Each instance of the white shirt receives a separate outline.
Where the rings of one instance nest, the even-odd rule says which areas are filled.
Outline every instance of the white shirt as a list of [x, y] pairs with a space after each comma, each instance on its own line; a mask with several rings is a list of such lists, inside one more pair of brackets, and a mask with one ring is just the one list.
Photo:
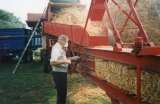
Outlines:
[[[62, 46], [58, 43], [57, 43], [52, 47], [51, 56], [50, 62], [56, 61], [59, 60], [65, 60], [66, 58], [66, 53], [62, 48]], [[52, 66], [52, 70], [54, 71], [61, 72], [67, 72], [68, 66], [68, 64], [60, 64], [62, 65]]]

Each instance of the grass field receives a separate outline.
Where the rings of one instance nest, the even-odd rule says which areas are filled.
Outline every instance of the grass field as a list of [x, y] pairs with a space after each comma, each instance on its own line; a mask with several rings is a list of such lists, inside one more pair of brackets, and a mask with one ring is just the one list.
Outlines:
[[[56, 104], [56, 90], [53, 88], [52, 77], [49, 73], [43, 73], [43, 66], [41, 61], [40, 63], [40, 59], [38, 56], [33, 62], [24, 64], [25, 63], [21, 63], [18, 68], [14, 75], [12, 73], [14, 68], [18, 60], [19, 59], [12, 59], [14, 60], [8, 62], [0, 63], [0, 104]], [[109, 99], [106, 95], [104, 91], [97, 87], [79, 74], [74, 74], [72, 75], [68, 75], [68, 86], [67, 103], [65, 104], [111, 104]]]

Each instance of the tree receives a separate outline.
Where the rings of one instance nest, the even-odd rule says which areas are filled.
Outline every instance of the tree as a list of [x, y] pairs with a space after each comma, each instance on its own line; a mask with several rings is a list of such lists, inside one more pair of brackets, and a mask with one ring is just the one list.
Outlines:
[[24, 27], [25, 29], [26, 25], [24, 24], [19, 20], [21, 18], [17, 18], [17, 17], [13, 15], [13, 13], [8, 12], [4, 10], [0, 9], [0, 28], [23, 28]]

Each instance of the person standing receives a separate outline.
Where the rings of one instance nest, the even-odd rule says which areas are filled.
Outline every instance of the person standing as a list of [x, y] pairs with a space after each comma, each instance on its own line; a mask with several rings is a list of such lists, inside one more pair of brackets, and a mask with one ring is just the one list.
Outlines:
[[60, 36], [59, 37], [57, 42], [52, 48], [51, 55], [50, 64], [52, 67], [52, 71], [53, 79], [55, 83], [55, 87], [57, 90], [57, 104], [64, 104], [66, 103], [67, 89], [67, 79], [68, 65], [71, 64], [71, 60], [76, 60], [80, 57], [76, 56], [68, 58], [66, 57], [66, 53], [64, 49], [63, 51], [63, 47], [67, 47], [68, 43], [68, 37], [66, 35], [62, 35]]
[[133, 39], [135, 41], [137, 37], [140, 37], [140, 31], [141, 30], [138, 29], [134, 30]]

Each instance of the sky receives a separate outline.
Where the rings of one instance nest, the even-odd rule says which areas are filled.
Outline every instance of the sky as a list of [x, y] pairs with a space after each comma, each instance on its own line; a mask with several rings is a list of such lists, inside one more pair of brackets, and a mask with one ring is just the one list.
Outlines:
[[[42, 13], [45, 8], [46, 6], [47, 8], [47, 5], [49, 1], [50, 0], [0, 0], [0, 9], [2, 9], [14, 14], [14, 16], [18, 17], [21, 19], [19, 20], [26, 24], [26, 22], [25, 22], [27, 19], [27, 13]], [[81, 0], [81, 3], [84, 4], [89, 4], [90, 2], [90, 0]]]

